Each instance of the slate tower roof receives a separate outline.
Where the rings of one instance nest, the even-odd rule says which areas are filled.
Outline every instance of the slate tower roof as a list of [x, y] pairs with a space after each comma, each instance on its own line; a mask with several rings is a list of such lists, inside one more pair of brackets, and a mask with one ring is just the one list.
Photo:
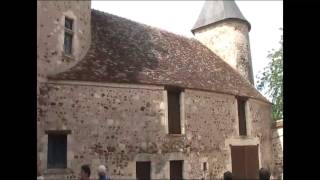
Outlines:
[[250, 31], [250, 24], [245, 18], [234, 1], [235, 0], [208, 0], [210, 1], [205, 1], [201, 12], [193, 28], [192, 27], [192, 32], [193, 32], [198, 29], [218, 22], [229, 19], [237, 19], [247, 23], [249, 29]]

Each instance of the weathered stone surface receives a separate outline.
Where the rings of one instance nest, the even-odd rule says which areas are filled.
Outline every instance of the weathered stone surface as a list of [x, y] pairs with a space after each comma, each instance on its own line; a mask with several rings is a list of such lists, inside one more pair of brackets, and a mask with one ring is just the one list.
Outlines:
[[[91, 10], [91, 1], [37, 1], [37, 59], [38, 81], [43, 81], [47, 75], [54, 74], [65, 70], [76, 64], [86, 53], [89, 48], [91, 40], [91, 18], [90, 14]], [[72, 45], [73, 57], [70, 58], [63, 55], [65, 18], [66, 16], [73, 19], [73, 43]]]
[[279, 120], [273, 127], [272, 132], [272, 147], [273, 153], [274, 173], [276, 178], [280, 178], [282, 176], [283, 170], [283, 120]]
[[[163, 122], [166, 110], [162, 104], [166, 104], [163, 89], [143, 89], [100, 87], [96, 86], [47, 84], [45, 83], [40, 87], [42, 103], [39, 107], [38, 123], [39, 135], [38, 140], [39, 153], [46, 156], [46, 142], [39, 139], [45, 139], [44, 130], [59, 130], [68, 129], [72, 132], [68, 137], [68, 167], [78, 174], [81, 164], [88, 163], [95, 167], [105, 163], [108, 167], [108, 174], [112, 177], [135, 178], [135, 162], [141, 154], [149, 154], [149, 160], [154, 161], [154, 177], [167, 177], [168, 173], [166, 169], [170, 158], [174, 159], [176, 153], [186, 162], [185, 176], [190, 178], [211, 177], [221, 178], [223, 173], [230, 168], [230, 150], [225, 140], [238, 136], [238, 125], [236, 100], [234, 96], [193, 90], [184, 90], [184, 122], [185, 134], [178, 136], [167, 135], [167, 126]], [[267, 138], [271, 134], [266, 127], [269, 121], [267, 114], [269, 105], [259, 102], [250, 102], [253, 122], [251, 131], [252, 137], [256, 137], [258, 132], [262, 132], [264, 139], [260, 137], [259, 146], [261, 152], [260, 156], [262, 165], [268, 164], [271, 145]], [[202, 172], [202, 159], [206, 159], [209, 168], [207, 172]], [[266, 111], [261, 116], [255, 117], [262, 111]], [[41, 164], [46, 164], [46, 157]]]
[[225, 20], [203, 28], [199, 29], [194, 32], [195, 38], [210, 49], [224, 60], [235, 69], [244, 77], [253, 84], [254, 81], [253, 76], [250, 47], [248, 33], [248, 28], [247, 24], [241, 21], [236, 20], [232, 19], [233, 20]]
[[[66, 179], [77, 179], [82, 164], [90, 164], [92, 171], [92, 178], [96, 178], [96, 168], [101, 164], [106, 164], [108, 175], [114, 179], [136, 179], [135, 168], [136, 161], [151, 161], [151, 178], [156, 179], [169, 179], [169, 160], [184, 160], [183, 178], [187, 179], [214, 178], [222, 178], [223, 172], [232, 171], [230, 145], [238, 145], [259, 144], [259, 152], [260, 166], [273, 169], [271, 138], [271, 106], [261, 94], [225, 62], [197, 41], [111, 15], [93, 10], [91, 19], [90, 1], [38, 1], [37, 34], [38, 55], [37, 98], [37, 149], [40, 165], [47, 178]], [[67, 169], [58, 171], [47, 170], [48, 135], [44, 134], [46, 130], [70, 130], [67, 140]], [[181, 95], [181, 109], [182, 135], [168, 135], [167, 108], [165, 85], [178, 86], [186, 90]], [[63, 53], [64, 15], [75, 19], [74, 45], [74, 57], [68, 59]], [[249, 98], [247, 112], [248, 137], [239, 137], [237, 106], [236, 96], [244, 96]], [[235, 58], [244, 54], [249, 50], [246, 43], [233, 45], [230, 50], [238, 53]], [[244, 35], [246, 31], [241, 25], [234, 25], [239, 28], [234, 38], [239, 41], [248, 42]], [[58, 74], [62, 75], [54, 81], [47, 79], [47, 75]], [[231, 33], [231, 24], [220, 27]], [[207, 163], [208, 171], [203, 171], [203, 162]], [[225, 41], [217, 36], [215, 41]]]

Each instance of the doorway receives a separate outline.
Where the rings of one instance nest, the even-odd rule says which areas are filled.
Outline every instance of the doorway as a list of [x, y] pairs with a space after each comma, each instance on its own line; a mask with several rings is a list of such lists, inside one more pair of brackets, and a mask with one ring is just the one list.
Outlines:
[[259, 160], [258, 149], [258, 145], [252, 145], [248, 146], [231, 146], [232, 169], [233, 178], [236, 179], [247, 179], [253, 180], [258, 179], [259, 175]]

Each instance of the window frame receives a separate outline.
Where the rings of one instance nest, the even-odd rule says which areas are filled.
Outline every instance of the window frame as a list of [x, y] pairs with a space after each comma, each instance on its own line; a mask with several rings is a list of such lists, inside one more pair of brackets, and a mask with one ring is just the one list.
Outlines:
[[173, 180], [171, 179], [176, 180], [178, 179], [174, 179], [172, 177], [172, 173], [174, 170], [176, 176], [176, 168], [175, 170], [171, 169], [173, 168], [173, 164], [177, 163], [175, 164], [177, 165], [181, 165], [181, 173], [177, 173], [180, 174], [181, 174], [181, 179], [178, 180], [184, 180], [185, 177], [184, 176], [185, 161], [183, 160], [170, 160], [169, 163], [169, 179], [171, 180]]
[[[170, 135], [176, 136], [180, 136], [184, 134], [184, 126], [183, 128], [184, 121], [184, 117], [183, 112], [184, 114], [183, 101], [182, 101], [184, 94], [184, 89], [177, 87], [170, 86], [166, 86], [165, 88], [166, 92], [167, 104], [167, 134]], [[171, 129], [172, 121], [171, 123], [172, 117], [170, 114], [172, 113], [170, 109], [170, 105], [169, 104], [171, 101], [169, 97], [169, 93], [178, 93], [178, 106], [180, 107], [175, 107], [175, 109], [178, 109], [179, 123], [179, 130], [176, 131]], [[180, 133], [177, 133], [178, 132]]]
[[237, 110], [238, 122], [239, 132], [238, 130], [239, 136], [248, 136], [248, 124], [246, 108], [248, 100], [248, 98], [244, 97], [242, 97], [238, 96], [237, 98], [236, 96], [237, 104]]
[[[70, 31], [73, 32], [73, 29], [74, 25], [73, 27], [74, 21], [73, 19], [66, 16], [65, 17], [65, 24], [64, 25], [65, 29]], [[68, 28], [66, 25], [67, 20], [68, 22], [69, 20], [71, 24], [71, 28]]]
[[[54, 131], [56, 130], [51, 130], [49, 131], [45, 131], [48, 137], [47, 148], [47, 169], [50, 170], [59, 169], [63, 170], [67, 169], [68, 163], [68, 134], [72, 133], [71, 132], [70, 130], [60, 130]], [[59, 138], [63, 138], [63, 142], [64, 141], [62, 144], [66, 146], [64, 147], [62, 147], [62, 150], [64, 154], [64, 158], [61, 162], [62, 165], [59, 165], [59, 163], [55, 163], [51, 164], [53, 160], [51, 160], [51, 158], [55, 159], [53, 154], [56, 154], [57, 152], [58, 151], [52, 152], [53, 151], [54, 151], [52, 147], [54, 143], [52, 138], [55, 137], [55, 136]], [[60, 140], [54, 139], [55, 143], [56, 143]], [[61, 151], [61, 147], [60, 150]]]
[[148, 174], [149, 178], [145, 179], [142, 180], [148, 180], [146, 179], [151, 180], [152, 178], [152, 162], [150, 161], [136, 161], [136, 179], [139, 180], [138, 175], [137, 171], [138, 173], [138, 164], [141, 163], [143, 164], [144, 163], [148, 164], [149, 168], [149, 176]]
[[[73, 56], [73, 45], [74, 29], [74, 20], [72, 18], [65, 16], [64, 31], [64, 38], [63, 49], [64, 55], [71, 56]], [[67, 52], [66, 49], [66, 34], [70, 36], [71, 38], [70, 47], [68, 47], [70, 50], [70, 52]], [[71, 21], [71, 29], [67, 27], [66, 28], [66, 23], [67, 19], [69, 21]]]

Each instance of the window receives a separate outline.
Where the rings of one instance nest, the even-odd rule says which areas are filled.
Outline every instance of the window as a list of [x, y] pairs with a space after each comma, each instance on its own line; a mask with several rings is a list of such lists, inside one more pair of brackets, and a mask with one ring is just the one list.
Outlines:
[[168, 107], [168, 121], [169, 134], [181, 134], [181, 127], [180, 108], [180, 95], [182, 93], [178, 90], [169, 90], [167, 91]]
[[139, 162], [136, 162], [136, 179], [139, 180], [150, 180], [151, 178], [150, 171], [151, 173], [151, 162], [149, 161], [143, 161]]
[[67, 167], [67, 134], [61, 134], [51, 133], [49, 134], [48, 135], [48, 156], [47, 167], [50, 169], [63, 169]]
[[241, 136], [245, 136], [247, 135], [246, 122], [246, 117], [245, 110], [246, 100], [242, 98], [237, 98], [238, 111], [239, 127], [239, 135]]
[[203, 171], [207, 171], [207, 162], [203, 162]]
[[69, 18], [66, 17], [65, 20], [65, 26], [64, 43], [64, 53], [70, 55], [72, 54], [72, 47], [73, 31], [73, 20]]
[[73, 26], [73, 20], [66, 17], [65, 20], [65, 28], [71, 30], [72, 32]]
[[170, 161], [170, 180], [182, 180], [183, 178], [183, 160], [173, 160], [175, 161]]

